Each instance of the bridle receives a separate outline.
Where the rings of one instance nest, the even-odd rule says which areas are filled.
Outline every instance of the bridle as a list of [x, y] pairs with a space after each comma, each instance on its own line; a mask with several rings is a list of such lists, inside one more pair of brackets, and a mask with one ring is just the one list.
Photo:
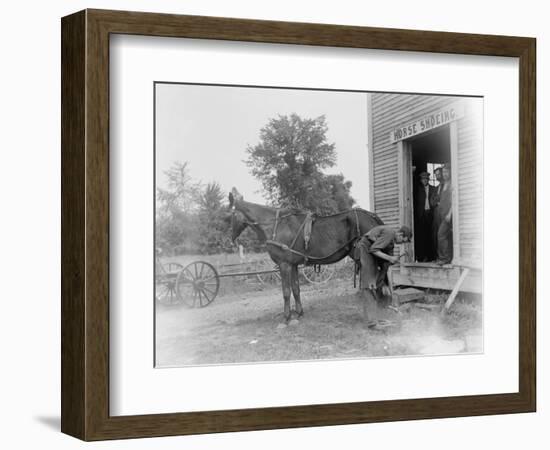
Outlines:
[[[270, 225], [272, 222], [266, 223], [261, 223], [257, 221], [249, 221], [243, 213], [241, 213], [244, 219], [240, 222], [244, 225], [243, 229], [249, 226], [261, 234], [260, 235], [264, 237], [263, 241], [267, 240], [266, 234], [261, 225]], [[234, 205], [231, 208], [231, 226], [232, 230], [235, 230], [236, 224], [236, 213], [237, 211]]]

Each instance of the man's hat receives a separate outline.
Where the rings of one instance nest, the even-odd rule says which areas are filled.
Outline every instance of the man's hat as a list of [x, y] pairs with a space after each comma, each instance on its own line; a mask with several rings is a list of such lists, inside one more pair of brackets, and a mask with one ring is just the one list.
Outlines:
[[402, 234], [410, 239], [412, 236], [412, 231], [408, 226], [404, 225], [400, 227], [398, 231], [402, 233]]
[[419, 174], [419, 177], [420, 179], [425, 178], [429, 179], [430, 178], [430, 174], [429, 173], [424, 171]]

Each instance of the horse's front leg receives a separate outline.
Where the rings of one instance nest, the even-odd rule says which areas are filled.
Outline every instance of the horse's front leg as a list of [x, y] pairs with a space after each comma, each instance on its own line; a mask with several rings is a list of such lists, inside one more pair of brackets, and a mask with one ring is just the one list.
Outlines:
[[293, 265], [291, 271], [291, 285], [293, 296], [294, 296], [296, 312], [299, 317], [303, 316], [303, 308], [301, 303], [300, 294], [299, 273], [297, 265]]
[[284, 314], [285, 322], [288, 323], [291, 317], [290, 305], [291, 285], [291, 271], [292, 267], [287, 263], [281, 263], [279, 267], [282, 283], [282, 289], [284, 301]]

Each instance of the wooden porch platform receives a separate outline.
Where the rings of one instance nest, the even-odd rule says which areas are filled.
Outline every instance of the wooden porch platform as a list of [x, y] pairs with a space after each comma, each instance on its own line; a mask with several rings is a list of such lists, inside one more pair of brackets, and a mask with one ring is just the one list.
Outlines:
[[[451, 264], [440, 266], [433, 263], [405, 263], [401, 265], [391, 267], [388, 274], [393, 285], [398, 287], [398, 285], [447, 290], [451, 291], [459, 279], [461, 272], [465, 269], [460, 266]], [[460, 287], [460, 291], [475, 293], [482, 293], [482, 272], [480, 268], [470, 268], [470, 272]]]

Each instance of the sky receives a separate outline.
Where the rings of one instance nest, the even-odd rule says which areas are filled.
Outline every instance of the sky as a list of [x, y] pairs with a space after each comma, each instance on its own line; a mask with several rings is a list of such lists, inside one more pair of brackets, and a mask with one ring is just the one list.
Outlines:
[[175, 161], [188, 162], [189, 173], [193, 180], [205, 183], [217, 181], [225, 192], [229, 192], [235, 186], [246, 200], [258, 203], [266, 203], [261, 190], [261, 183], [253, 177], [245, 163], [247, 147], [259, 143], [260, 129], [266, 125], [271, 118], [295, 113], [304, 118], [314, 118], [325, 115], [328, 128], [327, 141], [335, 144], [337, 164], [324, 173], [341, 173], [353, 183], [351, 194], [358, 206], [369, 209], [369, 193], [367, 139], [367, 93], [240, 87], [189, 85], [179, 84], [156, 84], [156, 172], [157, 186], [164, 187], [166, 182], [165, 172]]

